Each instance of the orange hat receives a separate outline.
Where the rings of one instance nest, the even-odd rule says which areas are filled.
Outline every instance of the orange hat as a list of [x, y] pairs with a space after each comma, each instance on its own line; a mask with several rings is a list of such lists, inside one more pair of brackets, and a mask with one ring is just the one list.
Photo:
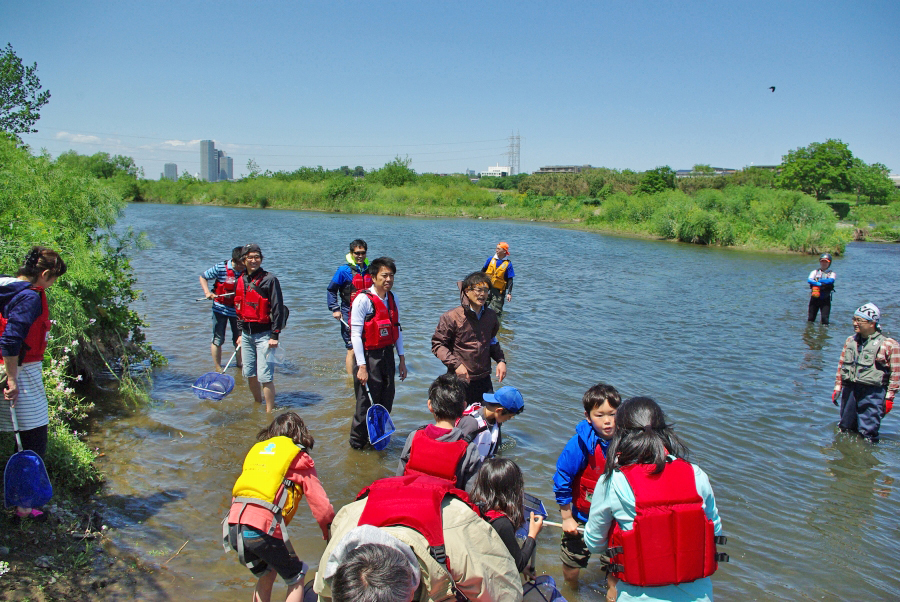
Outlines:
[[509, 248], [509, 244], [505, 242], [499, 242], [497, 246], [502, 248], [508, 253], [506, 254], [510, 254]]

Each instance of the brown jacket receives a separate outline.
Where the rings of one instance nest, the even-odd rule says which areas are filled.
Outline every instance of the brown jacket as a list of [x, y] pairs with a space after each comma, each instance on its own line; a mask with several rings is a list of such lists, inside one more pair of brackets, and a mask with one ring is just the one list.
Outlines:
[[443, 314], [440, 319], [432, 339], [432, 351], [441, 362], [452, 372], [462, 364], [468, 369], [470, 381], [491, 376], [491, 358], [498, 362], [506, 360], [499, 343], [491, 344], [499, 329], [499, 322], [496, 312], [486, 306], [480, 320], [468, 306], [459, 306]]

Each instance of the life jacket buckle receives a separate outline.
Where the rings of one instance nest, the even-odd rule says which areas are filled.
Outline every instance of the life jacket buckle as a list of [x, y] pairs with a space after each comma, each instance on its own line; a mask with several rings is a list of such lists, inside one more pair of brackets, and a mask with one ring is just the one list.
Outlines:
[[727, 536], [721, 535], [714, 537], [714, 543], [717, 545], [726, 545], [727, 543]]
[[623, 552], [623, 547], [621, 546], [615, 546], [607, 549], [607, 555], [611, 558]]
[[610, 563], [608, 566], [608, 572], [617, 573], [624, 573], [624, 567], [622, 564]]
[[719, 562], [726, 563], [730, 562], [729, 554], [725, 553], [717, 553], [716, 556], [716, 561]]
[[447, 561], [445, 548], [444, 544], [439, 546], [432, 546], [430, 550], [431, 554], [436, 561], [445, 567], [447, 565]]

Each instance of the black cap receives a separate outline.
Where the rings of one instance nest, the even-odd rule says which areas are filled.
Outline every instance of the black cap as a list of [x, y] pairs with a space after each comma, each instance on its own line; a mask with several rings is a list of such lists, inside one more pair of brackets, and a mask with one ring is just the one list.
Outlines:
[[262, 253], [259, 245], [255, 243], [251, 243], [244, 246], [242, 252], [241, 256], [242, 258], [253, 251], [262, 255]]

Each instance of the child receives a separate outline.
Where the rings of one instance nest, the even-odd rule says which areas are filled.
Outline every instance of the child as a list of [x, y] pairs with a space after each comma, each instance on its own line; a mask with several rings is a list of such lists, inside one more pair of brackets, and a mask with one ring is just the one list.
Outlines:
[[560, 551], [560, 558], [563, 564], [563, 573], [566, 580], [573, 581], [577, 579], [581, 568], [586, 567], [591, 554], [586, 547], [578, 528], [587, 522], [594, 488], [605, 467], [606, 451], [615, 429], [616, 412], [621, 402], [620, 396], [616, 389], [610, 385], [600, 383], [588, 389], [583, 398], [585, 420], [576, 425], [576, 434], [569, 440], [559, 457], [554, 478], [554, 490], [562, 518], [563, 530]]
[[832, 257], [829, 253], [825, 253], [820, 256], [818, 269], [811, 271], [808, 278], [808, 284], [810, 288], [810, 298], [808, 306], [808, 322], [815, 322], [817, 313], [821, 310], [821, 323], [827, 325], [829, 321], [832, 296], [836, 275], [830, 269]]
[[[666, 421], [664, 413], [652, 398], [636, 397], [623, 402], [617, 411], [615, 434], [610, 444], [607, 463], [592, 503], [584, 540], [590, 550], [612, 552], [610, 563], [610, 581], [617, 579], [617, 600], [713, 600], [712, 585], [709, 576], [717, 569], [717, 561], [727, 561], [727, 555], [716, 553], [716, 544], [725, 542], [720, 536], [721, 523], [707, 475], [698, 467], [685, 461], [687, 450]], [[641, 554], [637, 545], [655, 550], [653, 555]]]
[[260, 602], [269, 602], [277, 570], [288, 586], [286, 602], [298, 602], [302, 599], [305, 574], [308, 566], [297, 558], [289, 541], [286, 526], [292, 519], [304, 494], [323, 535], [327, 540], [330, 524], [336, 514], [318, 478], [313, 461], [308, 452], [313, 448], [314, 438], [309, 433], [302, 419], [295, 412], [285, 412], [257, 434], [257, 442], [249, 451], [243, 463], [243, 471], [233, 489], [233, 499], [223, 536], [258, 580], [253, 599]]
[[412, 474], [425, 474], [442, 478], [455, 482], [457, 488], [464, 489], [469, 480], [478, 472], [482, 459], [475, 444], [459, 429], [454, 426], [462, 416], [465, 405], [465, 387], [455, 374], [443, 374], [436, 379], [429, 388], [428, 409], [434, 415], [435, 423], [418, 429], [409, 435], [402, 451], [398, 469], [398, 476]]
[[483, 463], [475, 479], [471, 494], [470, 501], [478, 505], [491, 525], [500, 536], [513, 558], [520, 573], [525, 570], [534, 551], [537, 537], [543, 526], [543, 517], [537, 516], [532, 512], [528, 518], [528, 534], [520, 549], [516, 537], [516, 530], [525, 524], [526, 519], [523, 515], [524, 499], [524, 482], [521, 470], [514, 461], [503, 458], [491, 458]]
[[509, 386], [501, 387], [496, 393], [483, 393], [484, 404], [475, 403], [467, 408], [456, 426], [476, 444], [483, 459], [491, 458], [497, 453], [502, 442], [501, 427], [503, 423], [524, 411], [524, 401], [522, 395], [516, 388]]

